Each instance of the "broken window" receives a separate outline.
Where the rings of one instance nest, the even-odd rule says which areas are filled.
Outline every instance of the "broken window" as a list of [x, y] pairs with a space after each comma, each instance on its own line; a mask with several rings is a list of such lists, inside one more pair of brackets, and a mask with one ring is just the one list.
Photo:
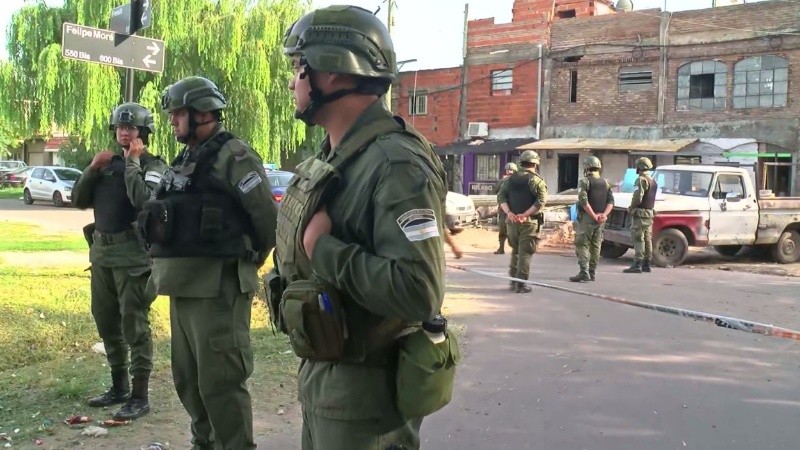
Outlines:
[[678, 70], [677, 85], [677, 93], [676, 110], [683, 111], [697, 109], [718, 110], [726, 108], [727, 92], [727, 66], [723, 63], [711, 60], [696, 61], [682, 65]]
[[569, 103], [577, 103], [577, 96], [578, 78], [578, 74], [576, 70], [570, 70], [570, 80]]
[[561, 19], [571, 18], [575, 18], [576, 16], [576, 10], [574, 9], [568, 9], [570, 10], [566, 10], [558, 11], [556, 12], [556, 16]]
[[787, 103], [788, 83], [788, 60], [781, 57], [770, 55], [745, 58], [735, 65], [734, 80], [733, 107], [737, 109], [754, 108], [785, 107]]
[[624, 67], [620, 69], [619, 78], [619, 91], [629, 91], [650, 89], [652, 87], [653, 79], [653, 71], [648, 68]]

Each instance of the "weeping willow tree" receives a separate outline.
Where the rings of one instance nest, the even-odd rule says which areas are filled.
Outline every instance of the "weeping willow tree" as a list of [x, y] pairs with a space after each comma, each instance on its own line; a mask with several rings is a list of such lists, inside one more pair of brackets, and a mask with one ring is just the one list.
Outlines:
[[[135, 71], [135, 100], [154, 111], [156, 132], [151, 138], [151, 151], [172, 158], [180, 150], [171, 132], [166, 115], [160, 112], [160, 94], [170, 84], [188, 75], [201, 75], [215, 81], [228, 98], [229, 106], [224, 115], [228, 129], [251, 143], [265, 161], [278, 162], [291, 153], [306, 139], [305, 125], [293, 119], [294, 105], [287, 83], [292, 73], [287, 59], [282, 53], [281, 41], [286, 28], [310, 7], [308, 0], [152, 0], [153, 20], [152, 27], [141, 31], [141, 35], [165, 40], [166, 49], [164, 71], [160, 74]], [[24, 7], [13, 16], [8, 32], [10, 67], [0, 67], [0, 116], [11, 124], [12, 134], [23, 136], [46, 136], [55, 128], [78, 136], [90, 148], [103, 149], [114, 141], [107, 128], [110, 111], [123, 100], [124, 69], [66, 59], [61, 56], [61, 25], [66, 22], [107, 29], [110, 11], [124, 2], [117, 0], [65, 0], [63, 7], [51, 9], [42, 2]]]

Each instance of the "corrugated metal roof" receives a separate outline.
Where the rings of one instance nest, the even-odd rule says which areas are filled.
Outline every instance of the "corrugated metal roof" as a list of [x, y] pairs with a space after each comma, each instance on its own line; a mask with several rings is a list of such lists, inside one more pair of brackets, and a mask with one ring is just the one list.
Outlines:
[[553, 138], [525, 144], [516, 148], [520, 150], [559, 150], [563, 149], [580, 150], [610, 150], [633, 151], [666, 152], [676, 152], [685, 147], [697, 141], [697, 139], [667, 139], [651, 140], [629, 139], [595, 139], [573, 138]]
[[510, 138], [508, 139], [495, 139], [463, 141], [443, 146], [439, 146], [435, 148], [435, 152], [439, 155], [461, 155], [470, 153], [475, 154], [498, 154], [515, 151], [521, 145], [527, 142], [531, 142], [533, 138]]

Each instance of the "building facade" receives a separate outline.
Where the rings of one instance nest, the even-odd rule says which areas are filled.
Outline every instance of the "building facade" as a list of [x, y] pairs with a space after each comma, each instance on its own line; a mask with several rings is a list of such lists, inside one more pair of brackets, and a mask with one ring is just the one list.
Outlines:
[[[569, 188], [577, 175], [568, 174], [583, 156], [593, 154], [603, 161], [608, 179], [618, 180], [638, 155], [651, 156], [656, 164], [739, 164], [751, 169], [758, 178], [761, 189], [769, 189], [779, 196], [796, 195], [800, 186], [797, 181], [797, 151], [800, 135], [800, 98], [792, 92], [800, 79], [800, 2], [768, 1], [701, 10], [670, 13], [654, 9], [556, 22], [551, 29], [551, 44], [545, 72], [546, 98], [542, 110], [545, 123], [538, 148], [557, 159], [557, 171], [548, 177], [562, 188]], [[648, 144], [690, 140], [691, 144], [666, 148], [658, 144], [659, 151], [648, 150]], [[578, 138], [591, 140], [592, 147], [568, 147], [567, 142]]]

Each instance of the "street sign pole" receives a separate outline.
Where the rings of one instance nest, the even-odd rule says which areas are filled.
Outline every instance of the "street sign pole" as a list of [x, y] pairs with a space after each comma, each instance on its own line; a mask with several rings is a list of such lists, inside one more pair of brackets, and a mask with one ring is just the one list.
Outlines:
[[[131, 67], [126, 69], [125, 84], [125, 102], [134, 102], [134, 71]], [[140, 12], [139, 3], [135, 0], [131, 0], [131, 6], [130, 25], [131, 35], [135, 35], [138, 30], [137, 28], [139, 25], [138, 20]]]

